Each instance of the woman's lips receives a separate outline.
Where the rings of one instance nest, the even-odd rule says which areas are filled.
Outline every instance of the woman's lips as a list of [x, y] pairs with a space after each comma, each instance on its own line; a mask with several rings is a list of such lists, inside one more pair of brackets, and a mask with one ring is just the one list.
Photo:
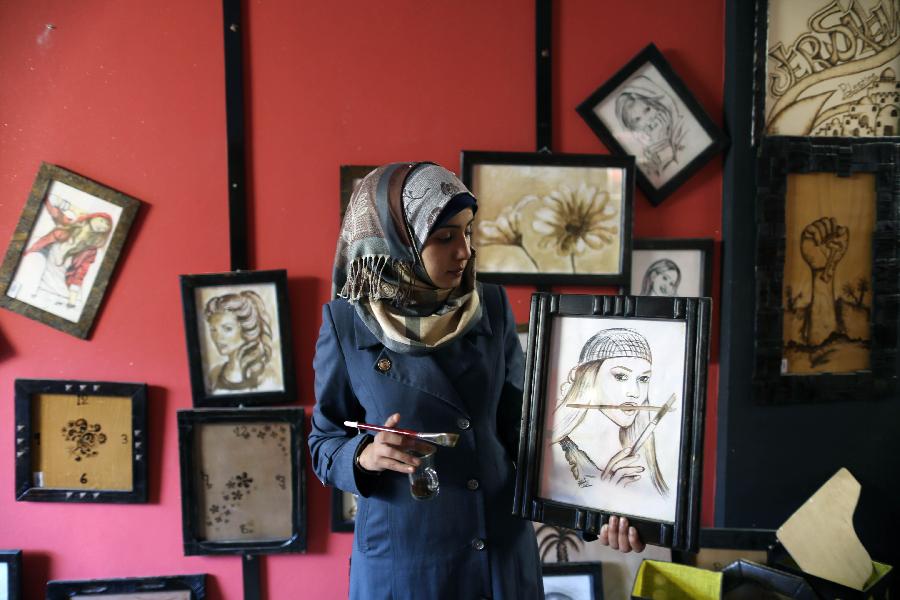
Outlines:
[[623, 412], [630, 413], [634, 412], [634, 408], [638, 405], [633, 402], [626, 402], [619, 404], [620, 408]]

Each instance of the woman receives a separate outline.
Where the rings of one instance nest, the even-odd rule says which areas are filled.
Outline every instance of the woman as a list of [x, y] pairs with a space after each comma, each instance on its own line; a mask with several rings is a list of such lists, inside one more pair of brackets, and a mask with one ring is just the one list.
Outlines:
[[262, 299], [256, 292], [248, 290], [235, 293], [230, 293], [211, 298], [205, 305], [204, 312], [211, 340], [217, 351], [226, 361], [211, 368], [207, 374], [207, 391], [213, 393], [226, 393], [259, 389], [274, 382], [275, 376], [271, 369], [272, 347], [272, 333], [269, 316]]
[[664, 296], [673, 297], [678, 295], [678, 287], [681, 281], [681, 274], [680, 269], [676, 263], [668, 259], [659, 259], [649, 265], [643, 277], [640, 295], [645, 296]]
[[[323, 483], [359, 495], [351, 565], [350, 598], [462, 598], [527, 599], [543, 597], [537, 546], [531, 522], [511, 516], [523, 383], [523, 358], [512, 313], [501, 287], [477, 283], [470, 239], [476, 200], [454, 175], [433, 163], [391, 164], [369, 173], [352, 196], [340, 233], [333, 276], [335, 300], [325, 305], [314, 361], [316, 400], [309, 443], [314, 471]], [[407, 476], [420, 461], [408, 453], [419, 448], [395, 434], [379, 433], [373, 437], [342, 426], [346, 419], [432, 432], [456, 432], [460, 437], [455, 448], [439, 448], [435, 458], [441, 491], [430, 500], [413, 500]], [[627, 525], [614, 532], [609, 545], [639, 549], [643, 546]]]

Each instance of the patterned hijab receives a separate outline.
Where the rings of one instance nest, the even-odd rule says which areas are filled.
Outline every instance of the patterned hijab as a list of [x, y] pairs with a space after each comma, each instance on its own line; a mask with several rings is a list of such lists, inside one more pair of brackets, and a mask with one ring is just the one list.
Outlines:
[[395, 163], [378, 168], [365, 177], [351, 197], [344, 217], [334, 262], [332, 296], [345, 298], [356, 307], [356, 312], [367, 327], [388, 349], [403, 353], [426, 353], [441, 347], [467, 332], [482, 316], [480, 285], [475, 280], [474, 251], [466, 266], [460, 286], [451, 290], [437, 288], [428, 276], [421, 259], [421, 251], [432, 228], [446, 205], [457, 195], [470, 192], [450, 171], [431, 163]]

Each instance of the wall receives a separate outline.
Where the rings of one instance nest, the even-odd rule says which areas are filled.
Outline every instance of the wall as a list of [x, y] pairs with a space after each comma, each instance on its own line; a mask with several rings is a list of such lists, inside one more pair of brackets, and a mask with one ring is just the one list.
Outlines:
[[[212, 574], [210, 599], [241, 597], [241, 571], [239, 558], [183, 557], [175, 411], [191, 406], [177, 275], [228, 270], [225, 116], [221, 10], [218, 2], [0, 1], [0, 240], [9, 239], [41, 160], [61, 165], [145, 201], [89, 341], [82, 341], [12, 313], [0, 310], [0, 426], [10, 451], [0, 453], [0, 547], [25, 550], [26, 598], [41, 598], [45, 580], [203, 572]], [[248, 129], [251, 149], [251, 258], [255, 268], [288, 268], [301, 406], [313, 405], [311, 363], [322, 303], [328, 300], [331, 264], [338, 227], [338, 166], [425, 158], [456, 169], [461, 149], [534, 151], [534, 3], [520, 0], [294, 2], [253, 0], [246, 3]], [[148, 382], [150, 386], [151, 500], [147, 505], [69, 505], [13, 502], [12, 381], [18, 377]], [[607, 152], [573, 110], [576, 105], [651, 40], [655, 42], [717, 122], [722, 111], [724, 6], [721, 0], [692, 0], [689, 13], [682, 3], [637, 0], [621, 4], [568, 0], [556, 3], [554, 17], [554, 150], [561, 152]], [[266, 559], [269, 598], [346, 597], [350, 534], [330, 534], [330, 493], [309, 474], [309, 553]], [[637, 193], [634, 235], [721, 238], [721, 159], [717, 157], [657, 209]], [[718, 344], [712, 346], [703, 519], [712, 522]], [[531, 288], [510, 288], [517, 318], [525, 320]]]

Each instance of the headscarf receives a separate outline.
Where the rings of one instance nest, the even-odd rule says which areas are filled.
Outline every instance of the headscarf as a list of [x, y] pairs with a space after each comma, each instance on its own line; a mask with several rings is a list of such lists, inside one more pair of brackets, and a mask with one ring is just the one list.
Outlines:
[[345, 298], [355, 306], [357, 314], [370, 331], [389, 349], [403, 353], [430, 352], [466, 333], [482, 316], [480, 285], [475, 280], [474, 250], [465, 268], [460, 285], [452, 290], [439, 289], [433, 284], [422, 264], [421, 251], [433, 226], [448, 203], [456, 196], [471, 193], [452, 173], [434, 163], [395, 163], [378, 168], [366, 176], [352, 195], [345, 214], [337, 246], [333, 274], [332, 296]]

